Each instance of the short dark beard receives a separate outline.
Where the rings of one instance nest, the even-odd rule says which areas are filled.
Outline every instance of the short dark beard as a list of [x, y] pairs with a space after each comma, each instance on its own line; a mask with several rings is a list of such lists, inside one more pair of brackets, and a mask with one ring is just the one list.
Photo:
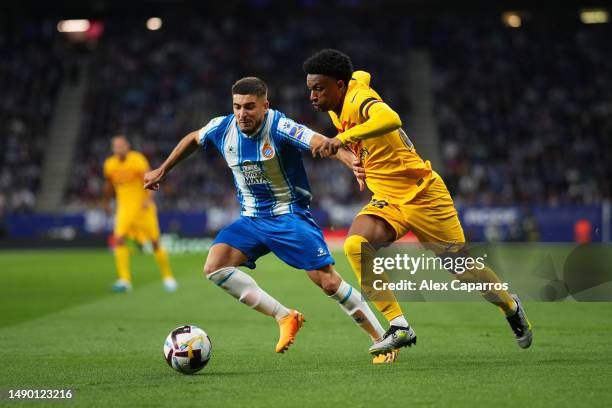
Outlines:
[[240, 130], [247, 136], [252, 136], [258, 132], [260, 130], [265, 118], [265, 114], [263, 119], [262, 117], [262, 119], [261, 122], [257, 123], [253, 129], [253, 130], [248, 132]]

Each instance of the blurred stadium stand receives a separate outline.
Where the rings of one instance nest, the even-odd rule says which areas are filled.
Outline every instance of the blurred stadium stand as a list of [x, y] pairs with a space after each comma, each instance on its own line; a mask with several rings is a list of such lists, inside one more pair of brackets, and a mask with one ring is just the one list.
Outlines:
[[612, 162], [607, 159], [612, 151], [612, 48], [609, 40], [612, 36], [610, 24], [595, 27], [575, 24], [569, 26], [546, 20], [517, 29], [500, 29], [497, 21], [466, 18], [444, 21], [434, 30], [431, 48], [435, 62], [436, 119], [440, 130], [446, 180], [460, 202], [466, 205], [506, 205], [521, 203], [549, 205], [598, 203], [610, 197], [610, 181]]
[[50, 122], [52, 118], [58, 90], [66, 75], [66, 67], [63, 62], [69, 51], [63, 46], [63, 42], [55, 30], [55, 25], [51, 23], [41, 25], [37, 22], [22, 26], [18, 32], [0, 31], [0, 53], [2, 62], [0, 66], [0, 133], [0, 214], [7, 211], [16, 212], [31, 211], [35, 205], [41, 170], [41, 164], [44, 158]]
[[[502, 24], [503, 7], [459, 10], [456, 4], [441, 2], [376, 2], [378, 8], [357, 0], [282, 2], [260, 0], [248, 2], [229, 1], [212, 6], [189, 2], [138, 2], [130, 6], [112, 1], [89, 7], [70, 1], [56, 2], [57, 8], [42, 5], [28, 18], [21, 3], [9, 1], [14, 19], [5, 18], [0, 34], [0, 104], [0, 235], [40, 235], [51, 229], [71, 224], [81, 234], [105, 232], [109, 224], [98, 211], [102, 192], [101, 165], [109, 153], [109, 138], [118, 132], [129, 136], [135, 148], [144, 152], [154, 167], [160, 163], [182, 135], [203, 125], [212, 117], [230, 112], [230, 85], [243, 75], [258, 75], [270, 84], [272, 106], [330, 136], [335, 133], [325, 115], [316, 115], [309, 106], [301, 63], [309, 54], [323, 47], [336, 47], [350, 54], [356, 67], [373, 73], [373, 87], [399, 112], [418, 151], [444, 175], [470, 237], [511, 240], [572, 240], [575, 222], [586, 219], [594, 226], [593, 240], [608, 239], [612, 141], [612, 57], [610, 24], [583, 25], [578, 18], [578, 3], [563, 8], [525, 9], [519, 29]], [[176, 221], [187, 214], [206, 214], [201, 231], [190, 231], [188, 235], [215, 231], [237, 214], [231, 175], [217, 152], [200, 153], [175, 170], [158, 195], [163, 227], [183, 233], [188, 220]], [[318, 220], [326, 227], [344, 228], [369, 195], [359, 193], [350, 173], [334, 162], [305, 158], [315, 198], [313, 208]], [[91, 18], [95, 24], [78, 40], [56, 30], [58, 19], [77, 15]], [[147, 31], [144, 21], [155, 14], [164, 19], [159, 31]], [[74, 216], [81, 217], [77, 227], [70, 223]], [[46, 227], [28, 229], [31, 223]]]

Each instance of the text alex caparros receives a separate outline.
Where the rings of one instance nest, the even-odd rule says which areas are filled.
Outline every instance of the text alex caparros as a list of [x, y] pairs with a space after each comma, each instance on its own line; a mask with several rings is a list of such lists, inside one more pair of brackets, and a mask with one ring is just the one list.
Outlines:
[[449, 282], [436, 282], [430, 279], [416, 280], [403, 279], [396, 282], [387, 282], [382, 279], [377, 279], [372, 282], [372, 289], [377, 290], [408, 291], [446, 291], [450, 290], [468, 292], [477, 291], [508, 290], [508, 283], [502, 282], [497, 283], [485, 282], [478, 282], [477, 276], [479, 271], [486, 267], [485, 262], [486, 254], [478, 257], [463, 256], [451, 257], [430, 257], [423, 254], [419, 256], [413, 256], [406, 254], [398, 254], [390, 257], [373, 257], [372, 272], [378, 276], [388, 271], [404, 271], [412, 275], [416, 274], [417, 270], [447, 270], [459, 276], [467, 271], [474, 272], [475, 281], [465, 282], [455, 279]]

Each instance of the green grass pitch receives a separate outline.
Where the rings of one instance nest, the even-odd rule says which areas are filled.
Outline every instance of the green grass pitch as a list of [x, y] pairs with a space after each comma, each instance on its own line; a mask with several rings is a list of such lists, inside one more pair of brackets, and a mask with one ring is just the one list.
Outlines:
[[[288, 306], [302, 311], [308, 320], [292, 348], [284, 356], [273, 353], [279, 329], [273, 320], [248, 309], [202, 278], [203, 254], [176, 255], [170, 258], [180, 286], [178, 293], [164, 293], [153, 258], [138, 253], [131, 258], [135, 289], [131, 295], [110, 293], [110, 287], [114, 277], [114, 262], [108, 251], [0, 251], [0, 389], [19, 388], [51, 389], [68, 388], [76, 391], [72, 401], [50, 401], [19, 402], [0, 400], [0, 406], [142, 407], [233, 406], [265, 407], [318, 406], [366, 407], [383, 406], [509, 406], [609, 406], [612, 396], [612, 303], [526, 303], [526, 308], [536, 331], [532, 349], [519, 349], [499, 311], [484, 303], [418, 303], [402, 305], [418, 336], [418, 346], [402, 350], [398, 363], [388, 366], [373, 366], [367, 352], [369, 340], [301, 271], [293, 270], [271, 256], [262, 258], [253, 274], [260, 285]], [[213, 359], [198, 375], [185, 376], [168, 368], [162, 356], [163, 339], [173, 327], [191, 323], [206, 329], [213, 342]], [[339, 270], [351, 283], [355, 281], [342, 254], [336, 254]]]

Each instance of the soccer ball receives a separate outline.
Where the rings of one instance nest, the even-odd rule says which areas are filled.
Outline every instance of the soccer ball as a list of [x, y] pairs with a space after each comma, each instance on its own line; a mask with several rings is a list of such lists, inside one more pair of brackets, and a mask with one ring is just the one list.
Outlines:
[[169, 366], [178, 371], [185, 374], [192, 374], [204, 368], [210, 360], [212, 348], [212, 344], [206, 332], [194, 325], [184, 325], [176, 328], [170, 332], [164, 343], [164, 356], [166, 361]]

